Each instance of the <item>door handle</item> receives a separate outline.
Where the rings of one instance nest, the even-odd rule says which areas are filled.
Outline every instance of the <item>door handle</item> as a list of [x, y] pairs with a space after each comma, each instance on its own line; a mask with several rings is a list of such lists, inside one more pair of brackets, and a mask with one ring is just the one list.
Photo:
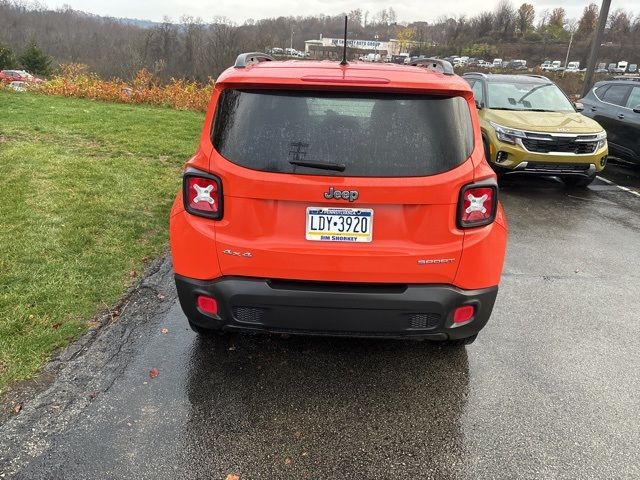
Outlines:
[[591, 111], [595, 111], [598, 109], [594, 106], [592, 106], [591, 109]]
[[620, 119], [624, 119], [625, 117], [625, 115], [621, 113], [616, 116]]

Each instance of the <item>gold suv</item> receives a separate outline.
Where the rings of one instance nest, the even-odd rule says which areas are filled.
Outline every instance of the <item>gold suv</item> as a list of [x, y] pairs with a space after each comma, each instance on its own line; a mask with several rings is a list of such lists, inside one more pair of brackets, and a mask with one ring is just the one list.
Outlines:
[[579, 103], [575, 107], [558, 86], [546, 77], [538, 75], [513, 75], [470, 73], [463, 75], [472, 88], [478, 111], [487, 160], [498, 173], [505, 174], [515, 173], [558, 176], [569, 186], [587, 186], [606, 165], [608, 151], [606, 131], [596, 122], [580, 114], [582, 107]]

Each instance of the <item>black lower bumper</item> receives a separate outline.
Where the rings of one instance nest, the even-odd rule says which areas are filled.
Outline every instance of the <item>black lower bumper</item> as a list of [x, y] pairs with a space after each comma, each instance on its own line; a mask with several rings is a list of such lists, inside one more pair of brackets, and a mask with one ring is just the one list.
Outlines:
[[[266, 331], [294, 334], [363, 337], [420, 338], [436, 340], [459, 339], [472, 336], [482, 329], [489, 319], [499, 287], [471, 290], [462, 290], [449, 285], [428, 284], [356, 284], [274, 280], [244, 277], [222, 277], [213, 281], [195, 280], [176, 275], [175, 279], [179, 298], [183, 311], [190, 321], [198, 327], [206, 329]], [[453, 325], [453, 311], [461, 305], [475, 305], [475, 316], [470, 322], [462, 325]], [[196, 298], [201, 295], [213, 297], [218, 301], [218, 315], [206, 315], [197, 308]]]

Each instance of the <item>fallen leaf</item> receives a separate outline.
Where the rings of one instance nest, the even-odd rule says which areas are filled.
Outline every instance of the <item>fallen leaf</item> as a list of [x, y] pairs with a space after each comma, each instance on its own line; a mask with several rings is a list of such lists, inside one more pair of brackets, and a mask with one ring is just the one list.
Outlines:
[[233, 474], [228, 474], [225, 478], [225, 480], [240, 480], [240, 476], [232, 473]]
[[168, 329], [166, 328], [161, 328], [160, 332], [162, 333], [160, 334], [166, 334], [168, 333]]
[[14, 413], [19, 413], [22, 409], [22, 403], [16, 403], [14, 407], [13, 408]]
[[133, 270], [129, 272], [129, 276], [131, 277], [135, 277], [137, 276], [137, 272], [134, 270]]
[[231, 345], [228, 349], [228, 351], [235, 351], [236, 349], [237, 348], [233, 345]]
[[156, 378], [159, 374], [159, 373], [158, 369], [154, 368], [152, 368], [149, 373], [149, 377], [153, 379], [154, 378]]
[[166, 297], [162, 294], [158, 294], [157, 297], [158, 299], [162, 300]]
[[61, 323], [54, 323], [52, 326], [53, 329], [56, 330], [61, 326]]
[[294, 432], [293, 436], [295, 437], [293, 438], [299, 439], [301, 437], [302, 433], [300, 431], [296, 431], [297, 432]]
[[286, 457], [284, 461], [284, 464], [288, 466], [292, 464], [293, 462], [293, 461], [290, 457]]
[[61, 408], [60, 407], [59, 405], [54, 405], [50, 408], [53, 408], [51, 409], [57, 411]]
[[98, 394], [98, 392], [96, 391], [89, 393], [89, 398], [92, 400], [96, 398]]

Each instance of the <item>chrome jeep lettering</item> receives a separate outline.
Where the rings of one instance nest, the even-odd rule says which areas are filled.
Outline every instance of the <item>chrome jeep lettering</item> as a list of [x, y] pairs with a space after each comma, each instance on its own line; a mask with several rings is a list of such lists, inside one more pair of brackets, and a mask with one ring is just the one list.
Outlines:
[[358, 190], [338, 190], [333, 187], [329, 187], [329, 190], [326, 192], [324, 192], [324, 197], [327, 199], [348, 200], [350, 203], [358, 199], [359, 195]]

